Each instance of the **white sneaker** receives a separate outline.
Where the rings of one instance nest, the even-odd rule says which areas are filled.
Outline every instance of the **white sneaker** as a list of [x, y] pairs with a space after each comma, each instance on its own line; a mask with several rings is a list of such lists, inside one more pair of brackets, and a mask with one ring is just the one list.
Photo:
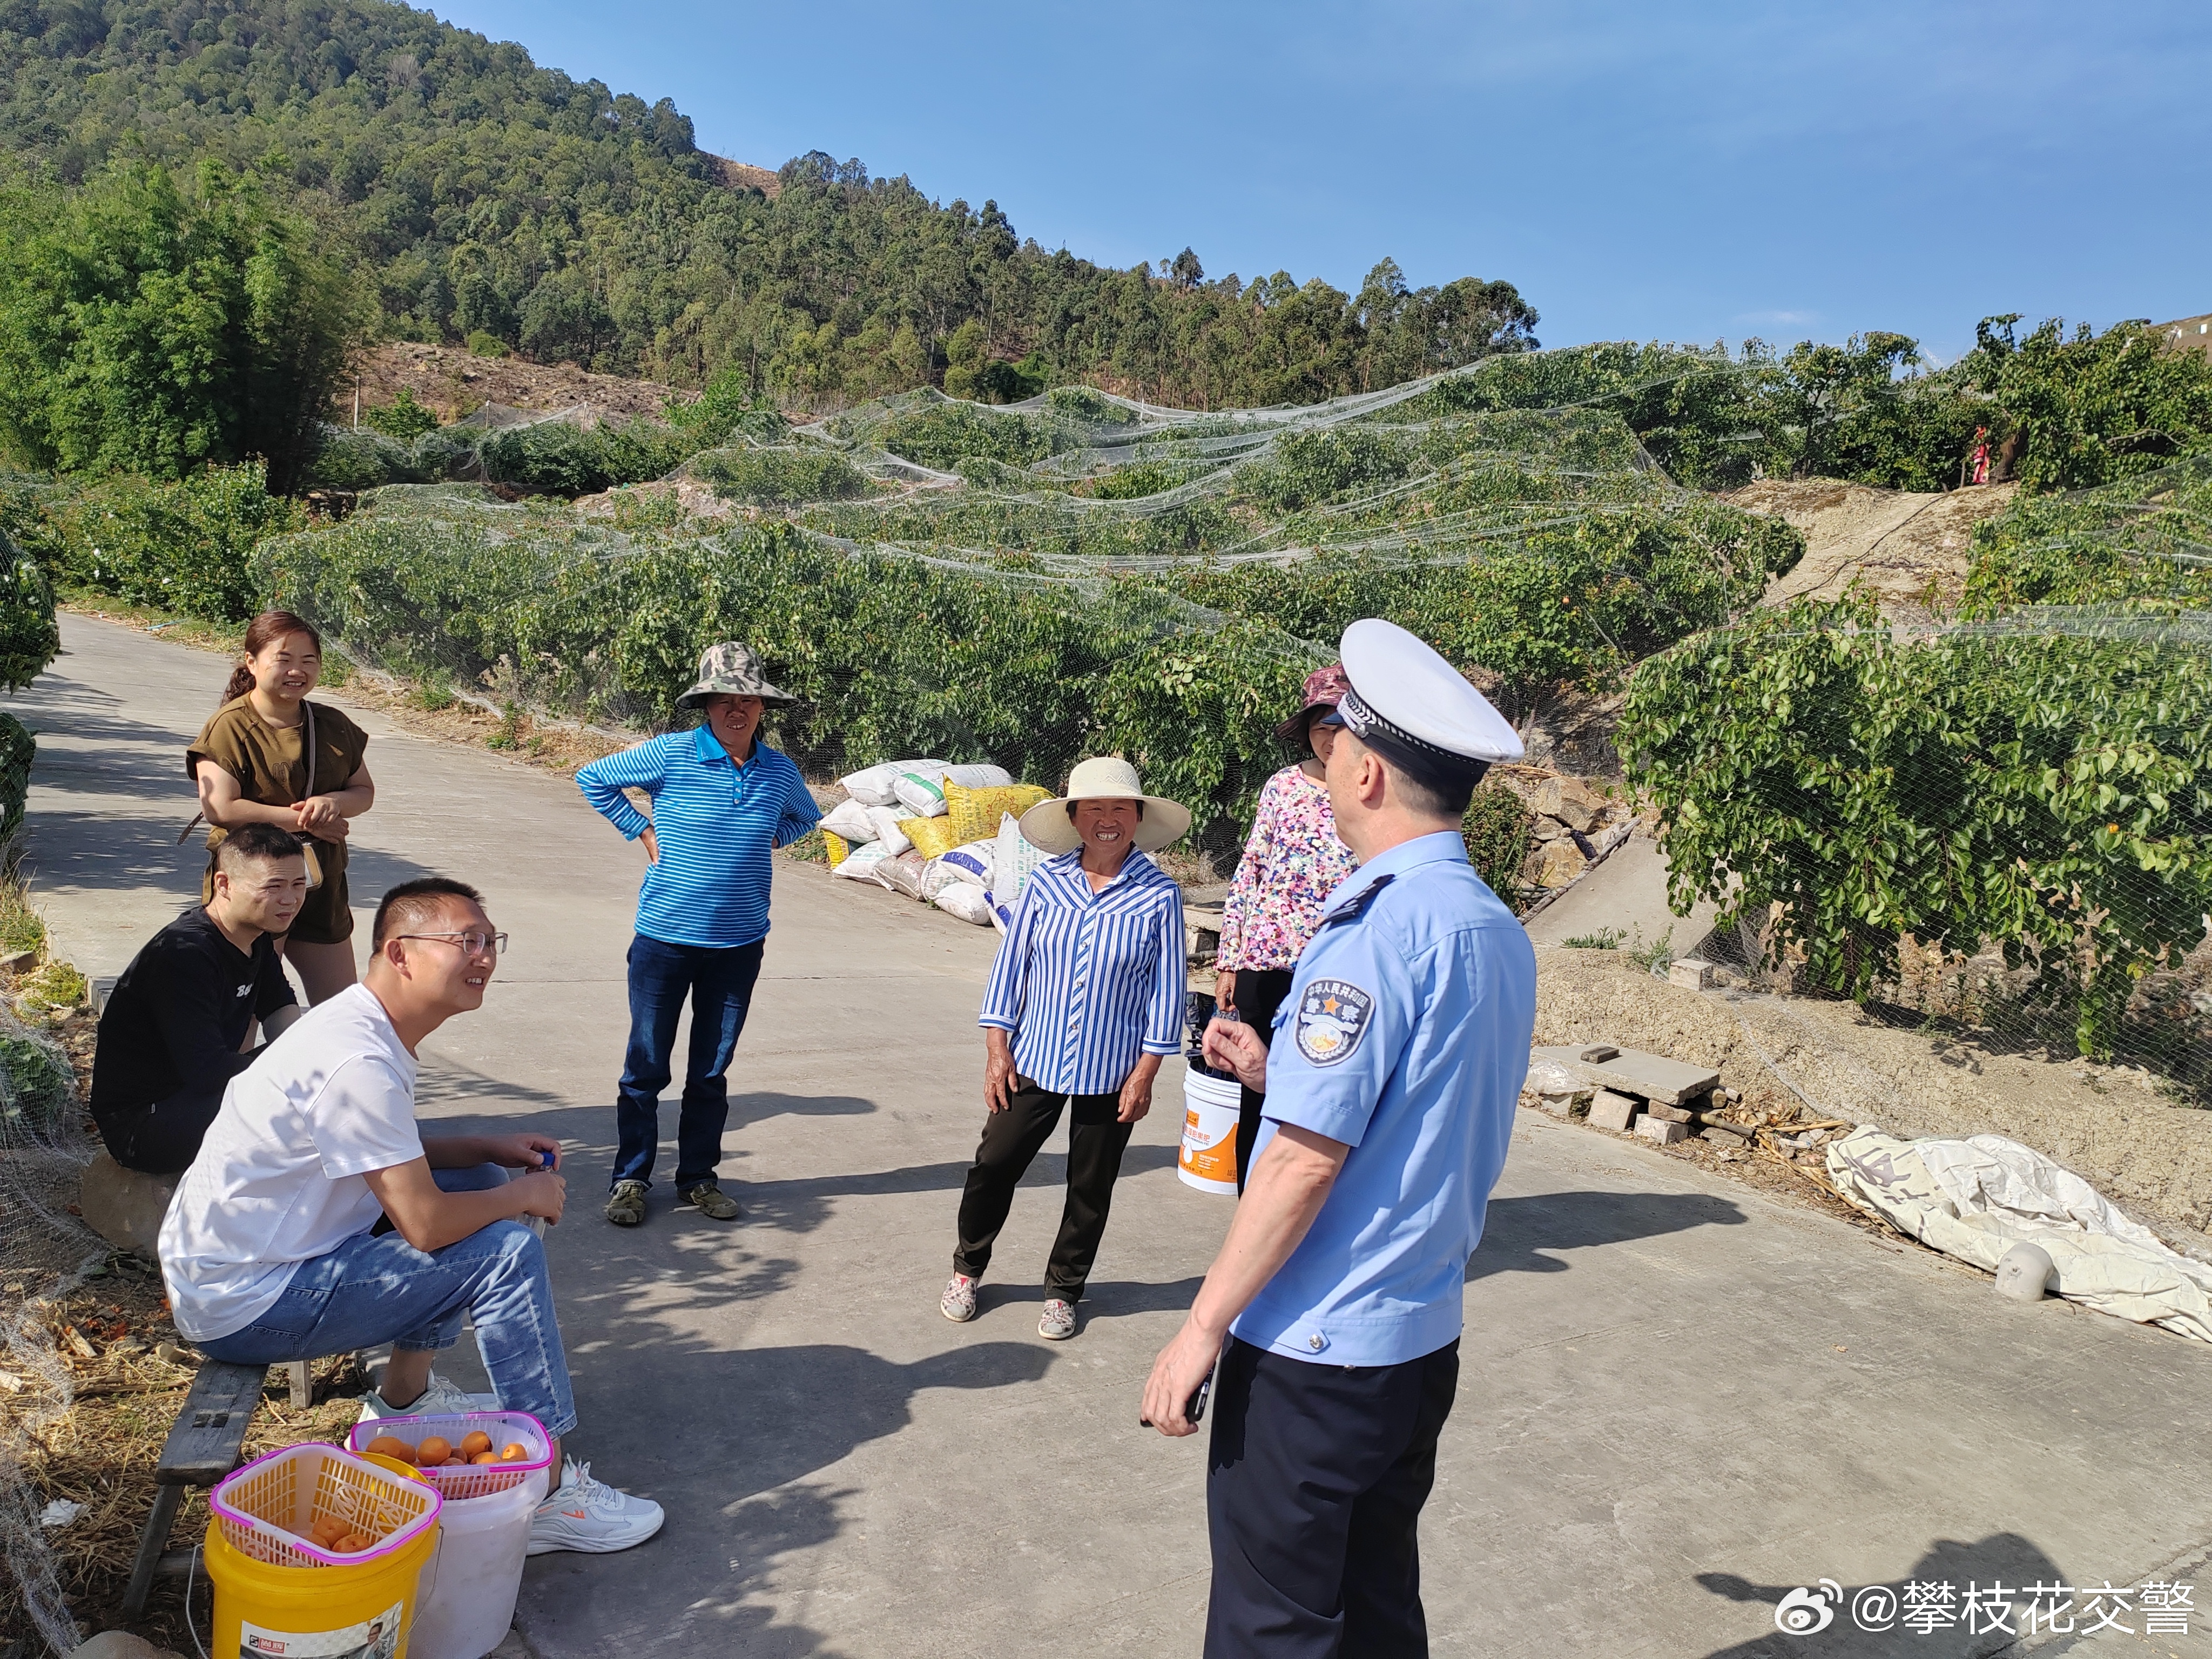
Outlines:
[[1065, 1340], [1073, 1337], [1076, 1331], [1076, 1321], [1073, 1305], [1065, 1299], [1051, 1298], [1044, 1303], [1038, 1328], [1039, 1335], [1049, 1340]]
[[366, 1422], [393, 1416], [447, 1416], [500, 1411], [496, 1395], [465, 1393], [454, 1383], [433, 1371], [422, 1395], [404, 1407], [392, 1406], [375, 1390], [363, 1395], [358, 1422]]
[[660, 1529], [665, 1518], [661, 1506], [649, 1500], [624, 1493], [590, 1478], [589, 1465], [564, 1457], [562, 1484], [538, 1505], [532, 1518], [526, 1553], [532, 1555], [559, 1551], [612, 1553], [646, 1541]]

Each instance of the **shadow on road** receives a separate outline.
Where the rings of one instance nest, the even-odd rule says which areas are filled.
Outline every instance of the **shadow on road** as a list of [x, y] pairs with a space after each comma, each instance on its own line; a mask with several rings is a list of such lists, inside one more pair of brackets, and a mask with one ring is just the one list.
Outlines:
[[914, 1395], [927, 1388], [984, 1390], [1040, 1381], [1054, 1358], [1036, 1343], [984, 1342], [901, 1364], [849, 1346], [825, 1345], [719, 1352], [690, 1349], [659, 1319], [613, 1317], [611, 1351], [576, 1364], [581, 1443], [612, 1415], [666, 1425], [651, 1452], [599, 1473], [666, 1506], [665, 1530], [641, 1549], [612, 1557], [549, 1556], [530, 1562], [517, 1621], [539, 1651], [725, 1653], [792, 1656], [824, 1652], [824, 1638], [804, 1626], [771, 1625], [772, 1613], [747, 1598], [770, 1589], [779, 1559], [827, 1544], [866, 1519], [854, 1486], [793, 1486], [869, 1443], [908, 1427]]
[[1566, 1272], [1572, 1264], [1541, 1252], [1606, 1245], [1683, 1231], [1705, 1225], [1741, 1225], [1748, 1218], [1735, 1201], [1709, 1194], [1634, 1193], [1581, 1190], [1496, 1199], [1489, 1203], [1482, 1240], [1466, 1272], [1468, 1281], [1503, 1272]]
[[[1696, 1580], [1710, 1592], [1734, 1601], [1763, 1603], [1779, 1610], [1788, 1600], [1808, 1626], [1803, 1634], [1774, 1629], [1745, 1642], [1715, 1650], [1707, 1659], [1879, 1659], [1886, 1656], [1930, 1656], [1932, 1659], [1977, 1659], [2006, 1651], [2027, 1635], [2030, 1588], [2069, 1584], [2058, 1565], [2034, 1542], [2017, 1534], [2000, 1532], [1972, 1543], [1938, 1539], [1899, 1578], [1880, 1584], [1842, 1586], [1839, 1599], [1816, 1578], [1806, 1585], [1759, 1585], [1729, 1572], [1699, 1572]], [[2060, 1628], [2087, 1629], [2097, 1616], [2063, 1613]], [[2053, 1592], [2038, 1603], [2045, 1610], [2066, 1608], [2067, 1598]], [[1978, 1595], [1974, 1612], [1963, 1611], [1971, 1589]], [[1929, 1609], [1912, 1624], [1915, 1601]], [[2142, 1620], [2124, 1613], [2122, 1619], [2141, 1632]], [[2053, 1627], [2039, 1623], [2034, 1633], [2043, 1635]]]

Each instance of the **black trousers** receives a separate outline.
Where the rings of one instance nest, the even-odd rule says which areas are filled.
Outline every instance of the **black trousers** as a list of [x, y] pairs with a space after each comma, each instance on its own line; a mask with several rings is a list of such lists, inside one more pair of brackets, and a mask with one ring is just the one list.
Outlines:
[[1208, 1512], [1213, 1573], [1204, 1651], [1206, 1659], [1424, 1659], [1430, 1649], [1419, 1593], [1417, 1519], [1433, 1484], [1438, 1435], [1455, 1401], [1458, 1342], [1402, 1364], [1349, 1368], [1291, 1359], [1232, 1338], [1218, 1376], [1208, 1476]]
[[1115, 1182], [1133, 1125], [1116, 1122], [1120, 1093], [1061, 1095], [1017, 1076], [1006, 1109], [988, 1115], [973, 1166], [966, 1179], [959, 1214], [954, 1271], [980, 1279], [991, 1259], [994, 1244], [1009, 1214], [1017, 1185], [1055, 1127], [1064, 1107], [1072, 1110], [1066, 1194], [1060, 1226], [1048, 1260], [1046, 1279], [1048, 1296], [1075, 1303], [1083, 1292], [1108, 1220]]
[[105, 1147], [118, 1164], [127, 1169], [158, 1175], [180, 1174], [195, 1158], [206, 1132], [219, 1111], [229, 1081], [228, 1076], [221, 1082], [202, 1088], [184, 1090], [149, 1106], [129, 1109], [97, 1111], [94, 1115]]
[[[1294, 975], [1291, 969], [1239, 969], [1235, 972], [1235, 1005], [1242, 1022], [1257, 1031], [1264, 1042], [1269, 1038], [1275, 1014], [1288, 994]], [[1252, 1152], [1261, 1125], [1265, 1091], [1242, 1087], [1236, 1147], [1237, 1181], [1240, 1195], [1244, 1187]]]

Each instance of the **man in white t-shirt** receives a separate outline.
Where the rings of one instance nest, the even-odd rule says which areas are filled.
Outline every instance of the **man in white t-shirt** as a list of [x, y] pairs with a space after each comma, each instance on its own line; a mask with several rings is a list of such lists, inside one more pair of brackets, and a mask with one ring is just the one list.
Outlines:
[[[561, 1219], [565, 1194], [557, 1141], [538, 1134], [421, 1138], [414, 1117], [416, 1049], [451, 1016], [480, 1007], [505, 937], [494, 931], [475, 889], [441, 877], [404, 883], [384, 895], [373, 927], [373, 958], [362, 981], [313, 1009], [233, 1082], [169, 1207], [160, 1237], [160, 1256], [178, 1329], [215, 1360], [275, 1364], [391, 1342], [392, 1358], [363, 1417], [490, 1408], [433, 1377], [429, 1361], [471, 1318], [499, 1407], [538, 1416], [558, 1442], [577, 1422], [541, 1241], [523, 1218]], [[570, 1458], [533, 1520], [529, 1552], [623, 1550], [653, 1535], [663, 1522], [660, 1507], [590, 1480], [587, 1465]]]

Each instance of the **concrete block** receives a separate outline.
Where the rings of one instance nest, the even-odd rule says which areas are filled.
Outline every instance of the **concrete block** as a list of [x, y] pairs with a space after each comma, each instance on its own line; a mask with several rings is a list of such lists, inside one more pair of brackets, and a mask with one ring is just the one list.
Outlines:
[[1688, 1132], [1686, 1126], [1680, 1122], [1656, 1118], [1647, 1115], [1641, 1117], [1634, 1126], [1634, 1133], [1662, 1146], [1674, 1144], [1686, 1139]]
[[1641, 1109], [1642, 1103], [1633, 1097], [1601, 1088], [1593, 1094], [1588, 1120], [1593, 1127], [1618, 1131], [1626, 1131]]
[[155, 1176], [125, 1169], [103, 1151], [85, 1168], [78, 1202], [83, 1220], [110, 1244], [152, 1261], [157, 1259], [158, 1233], [179, 1176]]
[[1687, 957], [1674, 961], [1669, 966], [1668, 975], [1670, 983], [1687, 988], [1700, 990], [1710, 988], [1713, 982], [1713, 964], [1701, 958]]
[[1694, 1121], [1696, 1115], [1692, 1109], [1671, 1105], [1662, 1102], [1652, 1101], [1646, 1105], [1646, 1112], [1656, 1119], [1687, 1125]]
[[118, 1630], [112, 1630], [94, 1636], [71, 1651], [67, 1659], [177, 1659], [173, 1651], [157, 1647], [141, 1637]]
[[1595, 1088], [1610, 1089], [1673, 1105], [1684, 1105], [1711, 1092], [1720, 1079], [1717, 1068], [1691, 1065], [1643, 1051], [1622, 1048], [1602, 1060], [1584, 1060], [1591, 1044], [1540, 1045], [1532, 1049], [1532, 1060], [1550, 1060], [1565, 1066], [1571, 1073]]
[[110, 975], [90, 980], [88, 1000], [92, 1011], [95, 1016], [103, 1014], [119, 975]]
[[1553, 1094], [1537, 1093], [1529, 1097], [1539, 1109], [1563, 1120], [1570, 1119], [1573, 1115], [1573, 1109], [1582, 1096], [1574, 1093]]
[[1741, 1148], [1750, 1144], [1753, 1135], [1748, 1128], [1721, 1124], [1707, 1120], [1698, 1127], [1702, 1138], [1723, 1147]]

